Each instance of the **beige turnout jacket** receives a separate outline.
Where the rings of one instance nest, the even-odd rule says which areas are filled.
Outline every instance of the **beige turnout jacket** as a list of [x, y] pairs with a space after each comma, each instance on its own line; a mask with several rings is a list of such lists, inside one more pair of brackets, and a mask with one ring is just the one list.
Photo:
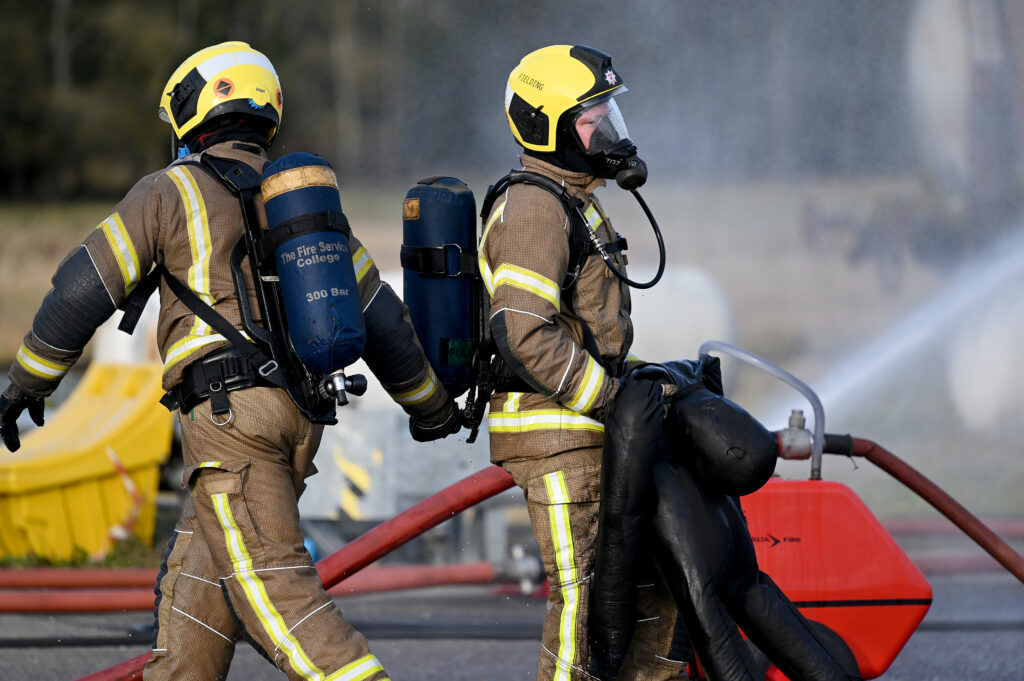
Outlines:
[[[237, 328], [241, 328], [238, 298], [230, 267], [230, 254], [245, 230], [238, 199], [206, 171], [193, 164], [177, 162], [140, 180], [101, 223], [68, 255], [68, 259], [81, 248], [86, 249], [114, 305], [119, 306], [156, 263], [162, 263], [168, 271]], [[353, 233], [350, 248], [367, 325], [367, 360], [391, 397], [409, 413], [428, 423], [442, 421], [450, 412], [450, 398], [425, 359], [405, 308], [380, 276], [372, 258]], [[160, 312], [157, 331], [157, 344], [164, 363], [163, 387], [169, 390], [181, 381], [183, 370], [199, 358], [225, 346], [229, 341], [196, 315], [171, 292], [165, 280], [160, 281]], [[81, 354], [81, 348], [63, 350], [44, 343], [31, 330], [26, 336], [10, 375], [18, 385], [37, 394], [49, 394]], [[225, 142], [211, 146], [205, 153], [238, 160], [262, 172], [267, 160], [266, 152], [258, 146], [239, 142]], [[251, 310], [259, 323], [259, 310], [247, 260], [242, 264]]]
[[[480, 250], [480, 269], [491, 300], [490, 315], [491, 331], [506, 362], [536, 392], [498, 392], [490, 400], [489, 429], [492, 462], [539, 458], [577, 447], [600, 446], [603, 440], [603, 415], [619, 384], [608, 370], [623, 366], [632, 340], [629, 291], [596, 254], [588, 257], [574, 288], [572, 301], [564, 300], [561, 288], [569, 266], [569, 232], [571, 224], [560, 200], [542, 187], [515, 183], [497, 198], [485, 223]], [[585, 203], [583, 211], [589, 225], [607, 244], [616, 240], [616, 232], [592, 192], [605, 182], [588, 174], [568, 172], [524, 154], [523, 169], [555, 179]], [[589, 327], [600, 353], [595, 358], [585, 349], [581, 320]], [[613, 262], [624, 272], [626, 262], [623, 253], [612, 253]]]

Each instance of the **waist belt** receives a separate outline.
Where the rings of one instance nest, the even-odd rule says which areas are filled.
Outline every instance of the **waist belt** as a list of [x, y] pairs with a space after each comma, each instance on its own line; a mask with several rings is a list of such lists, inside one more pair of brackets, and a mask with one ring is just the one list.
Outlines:
[[256, 386], [273, 387], [273, 383], [262, 377], [254, 367], [232, 347], [227, 348], [210, 354], [194, 362], [185, 369], [180, 383], [165, 394], [160, 402], [170, 410], [190, 411], [205, 400], [210, 398], [213, 415], [230, 414], [230, 407], [227, 396], [228, 392]]

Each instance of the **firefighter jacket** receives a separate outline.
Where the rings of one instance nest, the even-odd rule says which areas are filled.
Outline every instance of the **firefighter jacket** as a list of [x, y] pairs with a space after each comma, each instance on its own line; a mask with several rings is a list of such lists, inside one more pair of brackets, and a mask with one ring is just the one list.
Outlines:
[[[601, 446], [604, 434], [603, 415], [615, 392], [632, 338], [629, 287], [617, 278], [596, 253], [587, 258], [567, 300], [562, 286], [570, 264], [570, 217], [559, 198], [541, 187], [520, 183], [512, 185], [498, 198], [486, 220], [479, 253], [480, 268], [490, 299], [490, 328], [499, 351], [510, 368], [534, 390], [496, 392], [490, 400], [489, 429], [492, 462], [537, 458], [579, 447]], [[583, 211], [587, 224], [608, 244], [618, 236], [592, 192], [605, 182], [588, 174], [568, 171], [523, 154], [523, 169], [550, 177], [584, 202]], [[584, 347], [584, 323], [593, 337], [599, 356], [591, 355]], [[610, 254], [619, 270], [625, 270], [625, 257], [621, 252]]]
[[[242, 326], [237, 294], [230, 266], [230, 254], [245, 230], [239, 199], [208, 172], [185, 158], [141, 179], [111, 213], [64, 259], [54, 278], [54, 285], [26, 336], [10, 372], [12, 383], [35, 395], [49, 395], [77, 358], [94, 330], [121, 304], [156, 263], [162, 263], [167, 271], [240, 330]], [[389, 393], [406, 411], [427, 425], [449, 417], [452, 403], [423, 354], [404, 305], [380, 278], [371, 256], [354, 236], [349, 240], [367, 327], [365, 360]], [[224, 346], [228, 341], [188, 309], [161, 281], [157, 343], [163, 363], [163, 387], [169, 390], [181, 381], [184, 369], [196, 360]], [[98, 277], [102, 299], [92, 298], [102, 313], [51, 304], [54, 297], [75, 297], [59, 285], [62, 269], [71, 261], [90, 263], [87, 274]], [[241, 161], [261, 172], [268, 158], [260, 146], [230, 141], [212, 145], [205, 153]], [[251, 308], [258, 321], [259, 309], [249, 267], [243, 266]], [[60, 329], [88, 325], [87, 334], [66, 335]]]

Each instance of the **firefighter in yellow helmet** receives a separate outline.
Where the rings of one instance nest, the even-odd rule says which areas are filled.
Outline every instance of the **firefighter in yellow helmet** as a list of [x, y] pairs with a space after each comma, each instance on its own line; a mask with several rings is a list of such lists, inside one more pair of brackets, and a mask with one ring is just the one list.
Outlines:
[[[244, 338], [238, 286], [254, 301], [256, 285], [250, 271], [233, 278], [230, 254], [246, 232], [247, 212], [264, 222], [259, 201], [241, 202], [229, 178], [261, 175], [282, 116], [283, 98], [278, 76], [267, 57], [243, 42], [227, 42], [201, 50], [182, 62], [163, 90], [158, 114], [172, 127], [173, 164], [140, 180], [97, 228], [62, 261], [10, 371], [11, 384], [0, 397], [0, 435], [11, 452], [20, 446], [16, 419], [25, 410], [42, 426], [44, 401], [78, 358], [96, 328], [120, 307], [131, 309], [148, 282], [159, 282], [161, 303], [157, 339], [163, 364], [164, 404], [178, 413], [189, 498], [170, 541], [158, 579], [153, 653], [143, 675], [146, 680], [207, 681], [226, 678], [237, 638], [242, 635], [292, 679], [353, 679], [381, 681], [388, 676], [360, 633], [347, 623], [323, 587], [300, 531], [297, 501], [310, 474], [324, 424], [333, 421], [333, 403], [298, 403], [275, 363], [254, 364], [255, 332]], [[366, 328], [365, 362], [410, 416], [412, 435], [420, 441], [443, 437], [461, 426], [457, 409], [430, 367], [415, 336], [406, 308], [379, 276], [372, 259], [353, 234], [349, 241]]]
[[[512, 133], [523, 149], [521, 170], [495, 186], [500, 190], [485, 220], [480, 253], [480, 270], [490, 296], [490, 332], [506, 369], [490, 402], [488, 424], [492, 461], [509, 471], [526, 496], [531, 521], [551, 588], [540, 654], [538, 680], [588, 679], [588, 612], [601, 493], [602, 454], [605, 413], [619, 390], [619, 378], [634, 361], [628, 354], [633, 337], [629, 285], [602, 260], [605, 255], [620, 273], [625, 273], [624, 239], [617, 234], [594, 192], [613, 177], [622, 188], [635, 189], [646, 179], [646, 167], [629, 137], [616, 98], [627, 90], [609, 55], [585, 46], [553, 45], [528, 54], [509, 76], [504, 103]], [[684, 679], [690, 654], [689, 641], [665, 582], [653, 569], [637, 581], [637, 623], [629, 653], [616, 679]], [[605, 253], [596, 252], [589, 231], [601, 241]], [[639, 561], [642, 568], [651, 568], [654, 561]]]

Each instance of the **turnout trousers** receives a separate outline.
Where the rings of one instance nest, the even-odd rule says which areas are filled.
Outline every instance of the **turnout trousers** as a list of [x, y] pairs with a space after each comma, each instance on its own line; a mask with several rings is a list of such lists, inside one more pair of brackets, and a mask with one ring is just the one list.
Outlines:
[[241, 635], [292, 680], [386, 681], [387, 675], [362, 636], [346, 620], [325, 590], [303, 541], [297, 503], [313, 464], [323, 428], [306, 421], [282, 389], [255, 387], [230, 393], [231, 419], [220, 416], [213, 422], [209, 400], [187, 413], [179, 413], [186, 483], [191, 494], [168, 547], [156, 586], [156, 628], [153, 655], [144, 672], [145, 681], [212, 681], [226, 678], [237, 638]]
[[[592, 582], [600, 500], [602, 447], [587, 447], [562, 452], [542, 459], [508, 460], [501, 463], [525, 494], [532, 526], [550, 586], [537, 677], [537, 681], [579, 681], [591, 678], [586, 672], [588, 658], [587, 627], [590, 586]], [[655, 567], [652, 555], [649, 560], [638, 560], [637, 601], [637, 623], [626, 661], [617, 677], [618, 681], [674, 681], [688, 678], [686, 661], [690, 658], [690, 643], [666, 583]]]

